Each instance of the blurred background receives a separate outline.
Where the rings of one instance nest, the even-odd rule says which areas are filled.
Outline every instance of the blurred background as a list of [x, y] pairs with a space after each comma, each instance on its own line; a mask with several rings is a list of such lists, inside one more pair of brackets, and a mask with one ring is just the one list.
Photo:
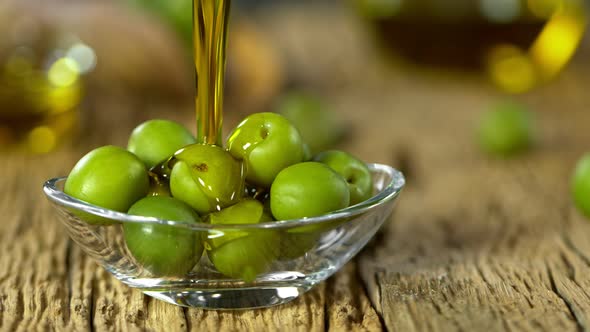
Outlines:
[[[584, 88], [576, 85], [552, 90], [563, 75], [590, 76], [590, 43], [586, 34], [588, 15], [585, 0], [418, 0], [276, 1], [233, 0], [226, 93], [226, 131], [249, 113], [267, 111], [283, 112], [294, 120], [315, 151], [345, 143], [359, 155], [379, 159], [376, 150], [405, 145], [412, 135], [399, 134], [395, 143], [358, 139], [374, 125], [377, 131], [402, 122], [395, 119], [411, 119], [412, 128], [390, 129], [399, 131], [432, 130], [435, 126], [422, 126], [437, 109], [464, 107], [475, 113], [482, 112], [496, 100], [513, 99], [527, 103], [532, 108], [543, 102], [533, 97], [542, 94], [562, 95], [566, 106], [569, 92]], [[67, 147], [102, 145], [111, 143], [124, 145], [131, 129], [142, 121], [155, 117], [177, 120], [194, 129], [194, 71], [191, 58], [192, 13], [190, 0], [2, 0], [0, 7], [0, 150], [44, 154]], [[447, 120], [461, 122], [462, 113], [449, 111]]]

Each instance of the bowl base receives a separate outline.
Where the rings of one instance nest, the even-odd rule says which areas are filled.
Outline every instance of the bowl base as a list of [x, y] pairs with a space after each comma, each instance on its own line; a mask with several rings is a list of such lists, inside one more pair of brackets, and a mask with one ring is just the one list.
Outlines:
[[277, 287], [226, 289], [208, 289], [198, 290], [192, 289], [184, 291], [180, 290], [163, 290], [159, 291], [151, 290], [143, 290], [144, 294], [169, 303], [181, 306], [215, 310], [224, 310], [245, 309], [264, 308], [287, 303], [293, 300], [307, 291], [311, 287], [301, 287], [283, 286]]

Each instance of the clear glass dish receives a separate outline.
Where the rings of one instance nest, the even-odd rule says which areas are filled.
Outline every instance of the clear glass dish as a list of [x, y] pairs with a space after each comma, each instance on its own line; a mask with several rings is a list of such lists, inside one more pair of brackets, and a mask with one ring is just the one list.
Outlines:
[[[261, 223], [252, 225], [235, 225], [187, 224], [130, 215], [105, 209], [83, 202], [65, 194], [62, 190], [66, 177], [48, 180], [43, 187], [45, 193], [55, 208], [72, 239], [90, 256], [122, 282], [158, 299], [177, 305], [213, 309], [237, 309], [267, 307], [289, 302], [332, 275], [361, 250], [390, 216], [397, 198], [405, 183], [403, 175], [398, 171], [386, 165], [370, 164], [376, 194], [371, 199], [351, 207], [324, 216], [294, 220]], [[155, 274], [136, 260], [125, 244], [124, 225], [130, 223], [149, 224], [192, 234], [203, 241], [205, 249], [192, 270], [188, 274], [180, 275]], [[248, 250], [238, 253], [254, 266], [241, 266], [256, 272], [247, 278], [229, 277], [217, 271], [209, 257], [211, 247], [206, 244], [212, 241], [236, 241], [237, 238], [255, 243], [256, 250]], [[93, 225], [84, 221], [98, 217], [115, 221], [110, 225]]]

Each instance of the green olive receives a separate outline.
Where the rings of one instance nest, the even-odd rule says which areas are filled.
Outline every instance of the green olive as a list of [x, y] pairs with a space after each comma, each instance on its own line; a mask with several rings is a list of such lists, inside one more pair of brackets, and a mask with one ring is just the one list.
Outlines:
[[169, 163], [173, 163], [170, 178], [170, 188], [172, 195], [188, 204], [202, 215], [228, 207], [238, 202], [244, 194], [245, 180], [244, 164], [239, 160], [235, 159], [232, 155], [218, 146], [198, 144], [193, 144], [178, 151]]
[[[275, 231], [266, 229], [247, 229], [231, 229], [211, 231], [206, 242], [209, 258], [218, 271], [229, 277], [250, 281], [254, 280], [256, 276], [267, 271], [278, 255], [279, 238]], [[235, 205], [209, 215], [209, 222], [214, 225], [233, 224], [254, 224], [273, 220], [264, 211], [264, 207], [258, 200], [246, 199]]]
[[227, 140], [228, 151], [236, 158], [243, 160], [247, 167], [247, 181], [261, 187], [269, 188], [277, 175], [281, 170], [289, 166], [303, 161], [305, 150], [299, 132], [288, 120], [279, 114], [271, 113], [257, 113], [249, 116], [245, 119], [232, 131]]
[[[348, 207], [350, 200], [349, 186], [343, 177], [325, 164], [314, 162], [307, 162], [292, 166], [282, 171], [277, 177], [271, 188], [271, 194], [270, 201], [272, 213], [278, 220], [293, 219], [318, 216]], [[303, 256], [315, 246], [323, 233], [337, 226], [341, 221], [337, 220], [323, 224], [317, 224], [294, 228], [282, 233], [281, 238], [280, 259], [285, 260], [292, 259]]]
[[272, 185], [270, 193], [270, 201], [272, 214], [278, 220], [287, 220], [318, 216], [348, 207], [350, 200], [350, 194], [348, 185], [344, 178], [326, 165], [318, 162], [306, 162], [294, 165], [284, 169], [278, 175]]
[[151, 120], [143, 123], [134, 129], [129, 139], [128, 146], [128, 150], [135, 154], [145, 163], [149, 169], [172, 156], [175, 152], [188, 145], [193, 144], [197, 141], [186, 128], [175, 122], [167, 120]]
[[[148, 172], [145, 166], [136, 156], [122, 148], [114, 146], [104, 146], [91, 151], [78, 161], [70, 173], [65, 183], [64, 192], [71, 196], [94, 205], [120, 212], [126, 212], [130, 206], [147, 194], [149, 186]], [[85, 220], [92, 224], [108, 224], [112, 221], [102, 218], [87, 216], [82, 216]]]
[[587, 154], [581, 158], [576, 167], [573, 176], [571, 185], [571, 189], [575, 205], [586, 217], [590, 218], [590, 154]]
[[228, 277], [240, 279], [249, 282], [254, 280], [259, 275], [268, 271], [271, 265], [278, 255], [278, 237], [274, 232], [267, 230], [263, 231], [259, 230], [250, 232], [245, 236], [227, 243], [220, 247], [208, 252], [209, 258], [217, 270]]
[[303, 256], [307, 253], [313, 250], [320, 240], [323, 234], [327, 233], [337, 228], [351, 219], [346, 218], [336, 219], [337, 220], [324, 221], [320, 223], [291, 228], [281, 233], [280, 260], [286, 260], [295, 259]]
[[368, 199], [372, 196], [373, 188], [371, 172], [365, 163], [348, 153], [341, 151], [334, 150], [323, 152], [317, 155], [314, 160], [325, 164], [341, 175], [347, 181], [350, 192], [350, 204], [355, 205]]
[[282, 98], [278, 107], [278, 112], [290, 121], [298, 130], [304, 142], [308, 144], [310, 151], [314, 154], [324, 150], [332, 148], [344, 137], [345, 129], [337, 115], [328, 108], [321, 99], [308, 93], [300, 92], [291, 92]]
[[[191, 271], [202, 255], [203, 245], [197, 232], [190, 230], [168, 225], [162, 225], [143, 223], [124, 223], [124, 233], [127, 247], [139, 263], [155, 275], [161, 276], [166, 275], [182, 276]], [[153, 217], [164, 220], [182, 223], [195, 223], [200, 222], [200, 218], [188, 205], [174, 198], [162, 196], [145, 198], [137, 202], [129, 209], [128, 214], [140, 216]]]
[[504, 102], [496, 105], [482, 117], [478, 131], [480, 145], [486, 151], [491, 154], [503, 157], [507, 157], [527, 150], [533, 144], [533, 114], [529, 112], [525, 106], [514, 102]]
[[321, 232], [314, 230], [303, 231], [302, 232], [294, 231], [285, 232], [281, 234], [280, 250], [279, 255], [279, 260], [289, 260], [304, 256], [308, 252], [314, 248], [321, 236]]

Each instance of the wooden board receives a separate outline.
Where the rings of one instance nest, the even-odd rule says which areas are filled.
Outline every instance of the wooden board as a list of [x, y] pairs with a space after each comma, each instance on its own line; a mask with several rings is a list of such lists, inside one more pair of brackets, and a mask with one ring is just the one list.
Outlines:
[[[537, 114], [538, 143], [531, 153], [509, 160], [490, 159], [479, 151], [472, 134], [480, 114], [502, 95], [478, 78], [442, 76], [381, 66], [371, 54], [353, 52], [364, 40], [347, 18], [329, 25], [352, 40], [345, 48], [358, 66], [345, 69], [347, 60], [329, 61], [336, 52], [312, 53], [324, 64], [322, 74], [338, 78], [339, 86], [333, 87], [324, 80], [313, 80], [337, 112], [352, 125], [353, 134], [345, 148], [367, 160], [392, 164], [407, 173], [408, 183], [393, 218], [365, 251], [339, 273], [294, 303], [270, 309], [234, 312], [223, 312], [185, 309], [154, 300], [121, 284], [84, 255], [69, 239], [41, 192], [41, 183], [49, 177], [65, 174], [87, 149], [110, 142], [123, 145], [131, 127], [152, 113], [127, 114], [136, 106], [117, 100], [95, 100], [91, 111], [109, 114], [107, 123], [118, 123], [117, 128], [86, 139], [74, 147], [46, 156], [26, 156], [15, 153], [0, 154], [0, 221], [0, 331], [65, 330], [184, 331], [188, 330], [237, 331], [289, 330], [312, 331], [332, 330], [379, 331], [491, 331], [524, 330], [573, 331], [590, 329], [590, 224], [573, 208], [569, 193], [569, 180], [577, 158], [590, 149], [590, 126], [589, 65], [583, 55], [554, 83], [521, 97]], [[325, 25], [325, 15], [305, 15], [310, 30]], [[277, 19], [284, 27], [304, 17], [291, 14]], [[239, 120], [230, 112], [228, 126]], [[179, 119], [189, 124], [189, 117]]]

